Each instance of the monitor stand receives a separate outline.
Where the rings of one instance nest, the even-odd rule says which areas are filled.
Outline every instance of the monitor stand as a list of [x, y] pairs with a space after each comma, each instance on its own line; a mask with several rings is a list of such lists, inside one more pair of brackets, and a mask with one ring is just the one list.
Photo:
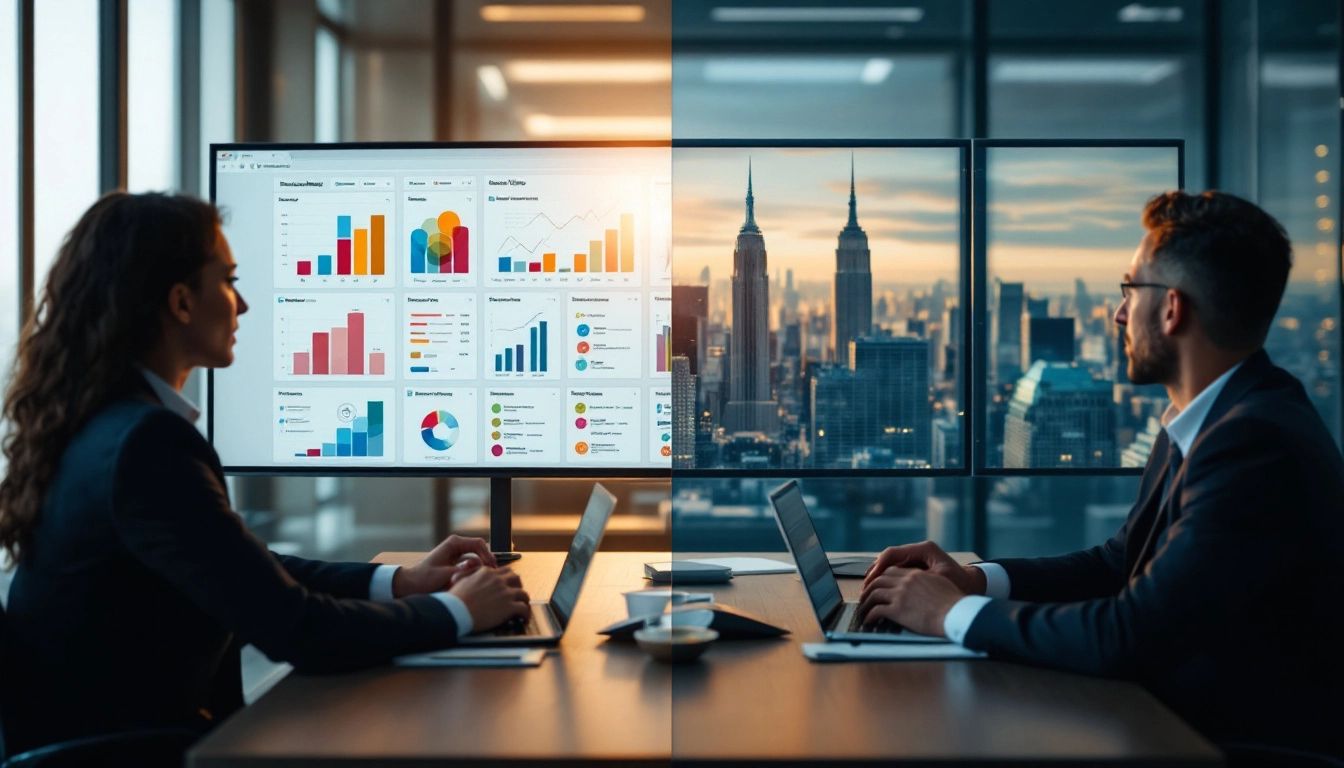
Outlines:
[[499, 565], [520, 559], [522, 554], [512, 551], [511, 520], [511, 477], [495, 477], [490, 478], [490, 547]]

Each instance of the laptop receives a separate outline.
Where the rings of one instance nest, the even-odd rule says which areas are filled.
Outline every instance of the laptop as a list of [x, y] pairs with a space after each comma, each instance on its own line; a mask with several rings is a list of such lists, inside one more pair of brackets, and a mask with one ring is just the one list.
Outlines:
[[609, 519], [616, 504], [616, 497], [598, 482], [594, 487], [573, 539], [550, 599], [546, 601], [531, 601], [531, 614], [524, 620], [518, 620], [487, 631], [472, 634], [458, 640], [460, 645], [489, 646], [553, 645], [559, 642], [571, 617], [592, 558], [599, 546]]
[[916, 634], [888, 621], [866, 627], [862, 625], [857, 601], [845, 601], [804, 501], [798, 481], [791, 480], [770, 493], [769, 497], [784, 540], [795, 562], [824, 635], [828, 640], [859, 642], [947, 642], [945, 638]]

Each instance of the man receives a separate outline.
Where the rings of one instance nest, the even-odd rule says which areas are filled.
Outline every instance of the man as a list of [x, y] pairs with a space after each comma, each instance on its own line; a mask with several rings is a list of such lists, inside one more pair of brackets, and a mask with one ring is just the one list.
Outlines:
[[1057, 557], [1003, 560], [961, 567], [931, 542], [884, 550], [865, 580], [861, 609], [869, 622], [889, 618], [918, 632], [941, 635], [997, 658], [1092, 674], [1138, 680], [1199, 729], [1220, 742], [1256, 743], [1344, 753], [1339, 698], [1344, 687], [1344, 495], [1344, 461], [1297, 379], [1272, 364], [1262, 347], [1283, 292], [1290, 267], [1290, 245], [1280, 224], [1253, 204], [1228, 194], [1170, 192], [1150, 200], [1143, 214], [1146, 235], [1133, 256], [1114, 321], [1124, 329], [1131, 381], [1164, 384], [1171, 402], [1142, 478], [1137, 502], [1115, 537], [1097, 547]]

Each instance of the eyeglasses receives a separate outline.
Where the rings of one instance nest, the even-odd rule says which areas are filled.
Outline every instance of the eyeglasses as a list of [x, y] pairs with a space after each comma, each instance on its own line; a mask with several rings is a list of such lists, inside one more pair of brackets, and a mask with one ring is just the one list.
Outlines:
[[1172, 286], [1155, 283], [1127, 282], [1121, 282], [1120, 286], [1123, 299], [1128, 300], [1130, 297], [1132, 289], [1152, 287], [1166, 289], [1172, 288]]

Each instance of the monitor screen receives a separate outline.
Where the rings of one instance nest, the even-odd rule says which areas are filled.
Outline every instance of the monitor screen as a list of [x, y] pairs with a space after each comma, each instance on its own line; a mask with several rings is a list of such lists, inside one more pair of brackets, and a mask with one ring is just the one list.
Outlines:
[[238, 269], [238, 287], [251, 309], [240, 318], [234, 364], [211, 375], [211, 438], [226, 468], [314, 471], [573, 469], [668, 469], [671, 455], [671, 154], [667, 146], [493, 146], [224, 145], [214, 147], [212, 189]]

